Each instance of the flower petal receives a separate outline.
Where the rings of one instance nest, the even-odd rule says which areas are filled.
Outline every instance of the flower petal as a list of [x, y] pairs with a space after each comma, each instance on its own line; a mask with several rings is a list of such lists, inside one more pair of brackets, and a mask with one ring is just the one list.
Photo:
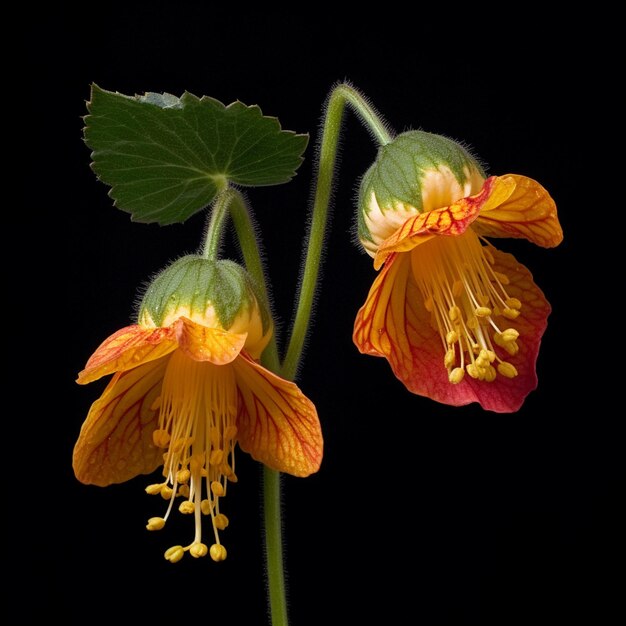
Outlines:
[[449, 206], [419, 214], [407, 220], [397, 231], [381, 244], [376, 255], [374, 263], [375, 268], [379, 269], [391, 252], [406, 252], [436, 236], [457, 236], [463, 233], [478, 216], [483, 206], [508, 196], [512, 189], [512, 183], [497, 177], [492, 177], [486, 180], [480, 192], [476, 195], [460, 199]]
[[557, 215], [557, 209], [554, 201], [545, 189], [537, 182], [532, 179], [518, 175], [511, 174], [501, 178], [512, 179], [515, 183], [515, 187], [510, 197], [500, 204], [483, 207], [477, 220], [473, 227], [476, 232], [484, 236], [499, 237], [524, 238], [543, 247], [553, 247], [562, 242], [563, 234]]
[[[497, 412], [512, 412], [518, 410], [527, 394], [537, 386], [535, 366], [542, 334], [546, 328], [550, 307], [540, 289], [534, 284], [530, 272], [516, 261], [514, 257], [491, 248], [495, 261], [494, 270], [507, 275], [510, 281], [506, 288], [509, 295], [523, 302], [521, 314], [513, 324], [520, 334], [518, 341], [519, 353], [513, 357], [501, 355], [518, 370], [518, 376], [512, 379], [498, 376], [494, 382], [477, 381], [466, 375], [460, 384], [450, 384], [444, 362], [444, 352], [439, 332], [431, 325], [431, 314], [424, 308], [423, 297], [412, 276], [409, 254], [390, 257], [374, 283], [365, 304], [359, 312], [355, 323], [354, 342], [362, 353], [383, 356], [388, 360], [395, 374], [411, 392], [428, 397], [436, 401], [457, 406], [479, 401], [483, 408]], [[512, 324], [507, 320], [498, 317], [494, 320], [505, 328]]]
[[176, 335], [180, 349], [188, 356], [195, 361], [208, 361], [217, 365], [224, 365], [233, 361], [239, 354], [242, 349], [248, 333], [233, 333], [220, 329], [207, 327], [197, 323], [185, 317], [181, 317], [173, 325], [176, 330]]
[[77, 381], [80, 384], [86, 384], [98, 379], [110, 373], [127, 370], [162, 357], [175, 349], [177, 344], [171, 330], [167, 328], [146, 328], [136, 324], [121, 329], [106, 339], [97, 349], [87, 362], [84, 370], [79, 373]]
[[394, 360], [411, 360], [411, 349], [406, 329], [405, 305], [407, 298], [407, 289], [411, 266], [409, 254], [394, 253], [388, 257], [382, 270], [374, 281], [365, 303], [358, 312], [354, 327], [353, 340], [361, 353], [389, 358], [394, 353]]
[[152, 434], [156, 427], [159, 410], [152, 408], [160, 394], [165, 370], [169, 357], [163, 358], [146, 363], [128, 371], [117, 373], [110, 382], [100, 399], [94, 402], [84, 423], [74, 450], [73, 465], [76, 476], [83, 483], [103, 486], [128, 480], [140, 474], [150, 473], [162, 463], [162, 451], [153, 445]]
[[243, 353], [234, 362], [240, 401], [238, 412], [238, 439], [240, 447], [254, 458], [276, 470], [303, 477], [319, 470], [323, 453], [323, 441], [319, 419], [314, 405], [300, 390], [295, 383], [285, 380], [267, 370]]

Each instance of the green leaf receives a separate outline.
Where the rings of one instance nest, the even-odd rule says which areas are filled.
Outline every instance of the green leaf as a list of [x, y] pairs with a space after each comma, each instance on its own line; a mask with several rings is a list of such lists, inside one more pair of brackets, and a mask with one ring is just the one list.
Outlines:
[[259, 107], [245, 105], [238, 101], [226, 106], [217, 100], [205, 96], [199, 98], [187, 92], [180, 98], [167, 94], [148, 93], [143, 96], [131, 97], [103, 90], [93, 84], [86, 118], [85, 141], [92, 150], [92, 168], [100, 179], [112, 187], [109, 193], [117, 207], [131, 214], [134, 221], [164, 224], [182, 222], [209, 204], [228, 183], [244, 186], [262, 186], [280, 184], [290, 180], [303, 160], [302, 155], [308, 142], [308, 136], [282, 130], [277, 118], [263, 116]]

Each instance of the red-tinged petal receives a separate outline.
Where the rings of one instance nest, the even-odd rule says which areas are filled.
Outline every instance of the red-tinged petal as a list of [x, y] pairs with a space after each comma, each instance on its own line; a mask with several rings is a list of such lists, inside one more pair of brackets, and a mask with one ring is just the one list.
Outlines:
[[460, 199], [449, 206], [419, 214], [407, 220], [399, 229], [380, 245], [375, 258], [374, 265], [376, 269], [380, 268], [390, 254], [394, 252], [407, 252], [424, 243], [436, 236], [457, 236], [462, 234], [477, 218], [483, 206], [487, 204], [491, 205], [495, 202], [499, 202], [510, 194], [512, 189], [512, 183], [497, 177], [492, 177], [486, 180], [480, 192], [476, 195]]
[[162, 451], [153, 445], [152, 434], [156, 427], [159, 410], [154, 406], [160, 394], [164, 374], [169, 356], [148, 362], [131, 370], [117, 373], [112, 379], [99, 400], [94, 402], [84, 423], [74, 450], [73, 465], [76, 476], [83, 483], [103, 486], [126, 481], [138, 475], [152, 473], [162, 462]]
[[[493, 318], [503, 329], [513, 326], [519, 331], [519, 352], [513, 358], [504, 353], [500, 357], [515, 366], [519, 375], [511, 379], [498, 375], [494, 382], [477, 381], [466, 375], [460, 384], [450, 384], [444, 362], [444, 351], [439, 333], [431, 324], [431, 315], [424, 307], [422, 295], [413, 278], [409, 263], [403, 262], [401, 266], [395, 258], [393, 264], [399, 266], [395, 273], [386, 266], [372, 288], [366, 304], [359, 312], [355, 326], [355, 342], [362, 352], [381, 355], [387, 358], [395, 374], [410, 391], [440, 402], [456, 406], [479, 402], [483, 408], [497, 412], [512, 412], [518, 410], [527, 394], [537, 386], [535, 366], [542, 334], [546, 328], [550, 307], [540, 289], [534, 284], [530, 272], [510, 255], [490, 248], [495, 260], [494, 270], [507, 275], [510, 281], [505, 287], [510, 297], [519, 299], [522, 303], [521, 315], [513, 322], [501, 317]], [[383, 279], [386, 270], [389, 274]]]
[[88, 361], [84, 370], [79, 373], [77, 381], [80, 384], [86, 384], [113, 372], [126, 371], [144, 363], [158, 359], [173, 351], [177, 345], [173, 332], [167, 328], [146, 328], [139, 325], [132, 325], [121, 329], [106, 339], [97, 349]]
[[242, 349], [248, 333], [232, 333], [221, 329], [211, 328], [195, 322], [185, 317], [181, 317], [174, 324], [179, 347], [187, 356], [196, 361], [208, 361], [217, 365], [224, 365], [233, 361], [239, 354]]
[[368, 355], [389, 357], [392, 353], [397, 353], [396, 359], [411, 361], [411, 350], [405, 330], [406, 326], [405, 305], [407, 298], [407, 290], [411, 267], [409, 254], [400, 254], [394, 253], [388, 257], [383, 269], [373, 283], [365, 303], [358, 312], [354, 327], [353, 340], [360, 352]]
[[276, 470], [303, 477], [319, 470], [323, 453], [323, 441], [319, 419], [314, 405], [300, 390], [296, 384], [285, 380], [267, 370], [243, 353], [233, 363], [237, 379], [239, 399], [238, 416], [238, 439], [240, 447], [257, 460]]
[[543, 247], [553, 247], [562, 242], [563, 234], [558, 218], [555, 202], [548, 193], [538, 182], [523, 176], [511, 174], [501, 178], [511, 179], [516, 183], [513, 192], [505, 201], [497, 205], [486, 206], [482, 208], [479, 216], [473, 227], [476, 232], [484, 236], [499, 237], [524, 238]]

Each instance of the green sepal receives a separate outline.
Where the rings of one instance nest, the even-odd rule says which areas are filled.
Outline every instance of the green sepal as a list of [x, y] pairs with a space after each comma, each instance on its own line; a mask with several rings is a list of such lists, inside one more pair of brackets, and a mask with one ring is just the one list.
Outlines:
[[260, 314], [264, 334], [271, 328], [271, 320], [269, 310], [261, 295], [260, 290], [246, 270], [235, 262], [228, 260], [209, 260], [197, 255], [187, 255], [177, 260], [160, 273], [150, 284], [143, 298], [140, 308], [139, 317], [140, 322], [147, 315], [156, 326], [162, 326], [165, 318], [181, 308], [189, 308], [191, 312], [203, 315], [209, 307], [213, 307], [222, 329], [227, 330], [231, 328], [239, 315], [257, 307]]
[[421, 131], [409, 131], [399, 135], [391, 142], [380, 147], [376, 160], [362, 178], [359, 190], [358, 209], [358, 235], [361, 240], [373, 240], [365, 222], [365, 216], [368, 212], [369, 202], [373, 191], [382, 211], [393, 210], [394, 205], [399, 202], [413, 207], [419, 212], [423, 211], [422, 182], [426, 173], [444, 166], [450, 169], [459, 184], [464, 184], [470, 171], [477, 170], [484, 178], [485, 174], [480, 163], [464, 146], [443, 136]]

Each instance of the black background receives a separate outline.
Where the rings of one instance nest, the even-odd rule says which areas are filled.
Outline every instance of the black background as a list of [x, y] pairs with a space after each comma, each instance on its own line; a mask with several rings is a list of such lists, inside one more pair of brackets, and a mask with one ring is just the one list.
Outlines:
[[[591, 173], [587, 128], [604, 123], [593, 108], [598, 91], [593, 61], [582, 36], [551, 38], [552, 25], [476, 15], [457, 27], [448, 16], [375, 12], [350, 21], [329, 18], [323, 11], [297, 13], [210, 7], [208, 3], [181, 3], [177, 9], [156, 3], [123, 9], [101, 5], [78, 12], [61, 8], [49, 15], [34, 15], [25, 31], [31, 111], [28, 153], [38, 172], [23, 188], [27, 203], [16, 223], [29, 238], [27, 256], [38, 264], [12, 286], [21, 289], [29, 331], [11, 333], [28, 383], [15, 442], [24, 485], [11, 499], [17, 521], [17, 590], [34, 590], [33, 599], [19, 602], [22, 616], [35, 607], [68, 623], [170, 623], [174, 620], [261, 625], [266, 623], [259, 466], [240, 452], [237, 458], [239, 481], [225, 502], [231, 525], [222, 535], [230, 557], [222, 564], [188, 558], [173, 566], [161, 557], [165, 548], [191, 539], [191, 519], [177, 519], [159, 534], [144, 531], [145, 519], [162, 513], [163, 503], [144, 494], [147, 477], [104, 489], [79, 485], [71, 472], [71, 451], [85, 414], [106, 383], [78, 387], [72, 381], [102, 339], [131, 321], [140, 286], [169, 261], [200, 246], [204, 216], [166, 228], [131, 223], [127, 215], [113, 208], [106, 189], [89, 170], [89, 152], [80, 139], [90, 82], [121, 93], [184, 92], [260, 105], [265, 113], [278, 116], [284, 128], [312, 133], [306, 161], [292, 184], [249, 191], [262, 235], [282, 341], [289, 327], [307, 217], [317, 132], [326, 95], [337, 80], [349, 79], [368, 96], [397, 131], [416, 127], [467, 141], [494, 174], [519, 173], [538, 179], [556, 198], [566, 240], [557, 250], [542, 250], [524, 242], [498, 242], [529, 267], [554, 307], [538, 363], [540, 385], [517, 414], [495, 415], [472, 406], [453, 409], [407, 393], [383, 360], [359, 355], [351, 341], [352, 323], [375, 275], [370, 260], [353, 244], [354, 196], [358, 180], [375, 157], [375, 146], [351, 114], [346, 117], [332, 223], [313, 329], [298, 383], [317, 406], [327, 442], [322, 470], [310, 479], [284, 479], [285, 533], [291, 618], [294, 626], [343, 623], [487, 624], [605, 622], [622, 588], [611, 568], [623, 568], [620, 542], [624, 521], [618, 506], [624, 488], [623, 427], [608, 406], [621, 366], [617, 345], [607, 360], [601, 346], [614, 340], [620, 326], [592, 268], [602, 242], [588, 218], [601, 168]], [[232, 242], [226, 253], [237, 259]]]

